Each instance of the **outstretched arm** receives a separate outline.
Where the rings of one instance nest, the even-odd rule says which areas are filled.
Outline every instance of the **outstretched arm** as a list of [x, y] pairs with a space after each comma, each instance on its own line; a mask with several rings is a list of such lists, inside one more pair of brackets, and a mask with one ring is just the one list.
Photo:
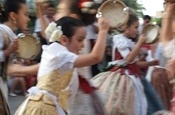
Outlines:
[[17, 76], [21, 77], [20, 76], [30, 75], [28, 74], [32, 75], [36, 75], [38, 71], [39, 67], [39, 64], [37, 64], [29, 66], [25, 66], [17, 64], [13, 64], [9, 66], [8, 69], [8, 74], [10, 75]]
[[174, 35], [172, 34], [174, 34], [172, 29], [172, 25], [174, 14], [173, 15], [175, 8], [175, 3], [170, 3], [168, 2], [166, 3], [165, 14], [162, 21], [162, 25], [160, 37], [162, 42], [165, 44], [171, 40], [172, 40]]
[[155, 60], [147, 62], [143, 61], [137, 61], [136, 63], [139, 68], [143, 68], [151, 66], [158, 65], [159, 63], [159, 61], [158, 60]]

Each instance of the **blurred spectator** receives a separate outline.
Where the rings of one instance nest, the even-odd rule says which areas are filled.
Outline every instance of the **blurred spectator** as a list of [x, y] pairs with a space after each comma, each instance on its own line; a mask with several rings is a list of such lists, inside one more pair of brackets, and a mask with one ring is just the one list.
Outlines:
[[143, 27], [147, 24], [151, 22], [151, 16], [147, 15], [144, 15], [143, 20], [143, 24], [140, 24], [138, 28], [139, 35], [142, 33]]
[[[43, 28], [44, 28], [43, 25], [44, 27], [42, 20], [41, 22], [41, 18], [40, 18], [36, 20], [35, 24], [34, 35], [38, 37], [42, 45], [43, 44], [47, 44], [47, 40], [43, 34], [42, 31], [44, 31]], [[54, 21], [54, 18], [53, 17], [55, 13], [55, 9], [54, 4], [53, 4], [49, 2], [48, 5], [47, 4], [44, 14], [46, 15], [43, 16], [44, 20], [47, 24], [47, 26], [50, 22]]]
[[[11, 97], [18, 96], [16, 94], [22, 93], [20, 94], [26, 95], [27, 94], [26, 91], [26, 84], [25, 77], [27, 77], [25, 74], [24, 75], [20, 75], [20, 78], [18, 75], [12, 76], [11, 75], [9, 79], [8, 80], [9, 94], [9, 96], [13, 96]], [[25, 65], [30, 63], [26, 61], [21, 59], [13, 59], [13, 63], [16, 64], [18, 64]]]
[[9, 96], [15, 97], [16, 96], [18, 95], [16, 94], [22, 93], [20, 94], [26, 95], [27, 94], [26, 91], [26, 85], [25, 78], [23, 77], [10, 77], [8, 81], [9, 92]]

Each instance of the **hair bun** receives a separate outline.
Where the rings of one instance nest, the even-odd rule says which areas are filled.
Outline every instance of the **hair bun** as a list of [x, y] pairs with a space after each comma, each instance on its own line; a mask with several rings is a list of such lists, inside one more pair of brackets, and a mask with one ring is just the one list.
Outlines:
[[78, 6], [80, 8], [82, 13], [92, 14], [96, 14], [97, 12], [98, 7], [101, 5], [104, 0], [80, 0]]

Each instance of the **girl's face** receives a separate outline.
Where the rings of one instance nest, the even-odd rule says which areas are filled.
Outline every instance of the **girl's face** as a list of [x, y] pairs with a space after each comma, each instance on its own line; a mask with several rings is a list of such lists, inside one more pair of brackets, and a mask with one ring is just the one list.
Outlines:
[[29, 17], [28, 8], [26, 4], [21, 4], [21, 9], [17, 12], [19, 13], [15, 13], [16, 23], [18, 28], [19, 26], [19, 28], [24, 30], [28, 29], [28, 22], [30, 21]]
[[54, 15], [55, 20], [59, 20], [61, 18], [65, 16], [69, 16], [70, 14], [69, 8], [68, 7], [68, 3], [67, 5], [65, 1], [63, 1], [59, 3], [57, 7], [57, 10], [55, 16]]
[[136, 20], [133, 24], [132, 23], [130, 27], [129, 25], [126, 30], [126, 33], [128, 37], [132, 38], [136, 38], [138, 31], [139, 22], [137, 21]]
[[68, 42], [66, 46], [70, 52], [72, 52], [76, 54], [79, 54], [80, 50], [84, 47], [84, 40], [86, 36], [86, 28], [84, 27], [80, 27], [76, 28], [75, 34], [72, 36], [71, 40], [68, 40]]

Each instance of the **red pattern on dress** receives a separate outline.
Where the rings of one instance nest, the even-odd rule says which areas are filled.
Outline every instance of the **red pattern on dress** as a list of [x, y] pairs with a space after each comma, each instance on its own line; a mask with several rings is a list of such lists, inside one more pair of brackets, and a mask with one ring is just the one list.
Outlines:
[[[122, 67], [115, 66], [109, 71], [113, 71], [112, 72], [116, 71], [120, 69], [121, 74], [125, 75], [124, 74], [126, 73], [124, 73], [126, 69], [127, 69], [130, 75], [135, 75], [137, 77], [142, 75], [140, 74], [142, 74], [140, 70], [137, 66], [136, 63], [131, 63], [133, 64], [127, 64], [126, 66]], [[115, 52], [115, 58], [113, 59], [118, 60], [124, 59], [123, 58], [119, 51], [116, 49]]]

